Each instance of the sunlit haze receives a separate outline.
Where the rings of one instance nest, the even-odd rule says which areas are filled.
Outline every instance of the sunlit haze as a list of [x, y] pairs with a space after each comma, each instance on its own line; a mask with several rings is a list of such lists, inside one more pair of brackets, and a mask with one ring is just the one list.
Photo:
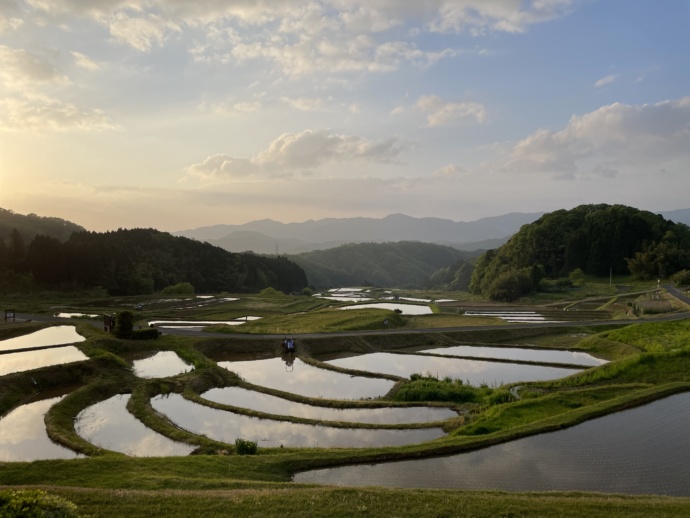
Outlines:
[[688, 64], [690, 3], [683, 0], [428, 0], [251, 0], [0, 0], [0, 207], [18, 212], [60, 217], [97, 231], [146, 226], [171, 231], [223, 223], [238, 224], [267, 217], [284, 223], [329, 217], [381, 217], [394, 213], [465, 221], [512, 212], [548, 211], [588, 203], [620, 203], [656, 212], [690, 207], [690, 70]]

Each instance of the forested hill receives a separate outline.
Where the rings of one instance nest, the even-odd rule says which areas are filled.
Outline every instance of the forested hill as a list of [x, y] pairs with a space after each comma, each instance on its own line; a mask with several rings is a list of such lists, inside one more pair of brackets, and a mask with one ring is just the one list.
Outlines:
[[66, 241], [71, 235], [74, 232], [84, 231], [84, 228], [74, 223], [55, 217], [42, 217], [35, 214], [22, 215], [6, 209], [0, 208], [0, 240], [8, 242], [14, 230], [18, 232], [25, 243], [29, 243], [36, 235], [40, 234], [50, 236], [55, 238], [62, 242]]
[[357, 285], [374, 285], [386, 287], [430, 287], [431, 278], [438, 270], [445, 269], [442, 279], [446, 282], [452, 282], [455, 272], [467, 261], [466, 273], [471, 270], [471, 262], [472, 254], [446, 246], [415, 242], [398, 242], [396, 243], [369, 243], [349, 244], [329, 249], [288, 256], [303, 268], [306, 273], [310, 285], [317, 287], [339, 287]]
[[64, 244], [55, 238], [39, 235], [27, 246], [22, 256], [10, 247], [0, 251], [0, 259], [15, 258], [15, 264], [0, 264], [0, 271], [11, 269], [22, 274], [31, 274], [36, 284], [45, 287], [104, 287], [113, 295], [147, 294], [159, 291], [166, 287], [185, 282], [191, 283], [197, 292], [253, 292], [269, 287], [286, 292], [298, 291], [307, 286], [306, 275], [301, 268], [284, 257], [272, 258], [250, 254], [233, 254], [215, 246], [151, 229], [132, 229], [104, 233], [88, 232], [74, 233]]
[[640, 279], [665, 278], [681, 270], [690, 268], [690, 228], [686, 225], [669, 221], [660, 215], [626, 206], [601, 204], [597, 205], [583, 205], [570, 210], [561, 210], [544, 215], [536, 221], [523, 227], [502, 247], [487, 252], [478, 259], [470, 288], [475, 293], [505, 300], [538, 287], [540, 279], [566, 277], [576, 269], [590, 275], [631, 274]]

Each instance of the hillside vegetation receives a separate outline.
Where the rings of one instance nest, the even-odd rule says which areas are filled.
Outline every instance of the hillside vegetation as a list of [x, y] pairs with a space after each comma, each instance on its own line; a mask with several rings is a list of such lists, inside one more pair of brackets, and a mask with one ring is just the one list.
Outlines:
[[79, 225], [56, 217], [42, 217], [35, 214], [24, 215], [15, 213], [13, 211], [0, 208], [0, 241], [10, 241], [13, 231], [18, 232], [24, 242], [28, 243], [38, 234], [50, 236], [55, 238], [62, 242], [66, 241], [71, 235], [74, 232], [84, 231], [85, 229]]
[[439, 269], [446, 269], [445, 276], [437, 277], [438, 284], [452, 282], [457, 270], [466, 265], [464, 271], [469, 282], [472, 254], [449, 247], [427, 243], [404, 241], [395, 243], [371, 243], [349, 244], [330, 249], [289, 256], [305, 270], [310, 285], [320, 287], [359, 285], [373, 285], [389, 287], [422, 288], [431, 286], [431, 278]]
[[477, 260], [470, 287], [471, 292], [499, 300], [511, 300], [536, 289], [543, 278], [559, 279], [575, 272], [597, 276], [633, 274], [636, 279], [665, 279], [677, 272], [690, 267], [690, 227], [666, 220], [662, 216], [626, 206], [601, 204], [597, 205], [583, 205], [570, 210], [561, 210], [544, 215], [533, 223], [526, 225], [502, 247], [488, 251]]
[[39, 234], [26, 247], [20, 239], [0, 248], [0, 292], [21, 291], [36, 289], [88, 289], [98, 287], [104, 288], [112, 295], [150, 294], [180, 283], [190, 283], [197, 292], [255, 292], [269, 287], [286, 292], [298, 291], [307, 286], [306, 276], [301, 268], [284, 257], [272, 258], [250, 254], [233, 254], [212, 245], [150, 229], [121, 230], [111, 232], [76, 232], [64, 244], [54, 237]]

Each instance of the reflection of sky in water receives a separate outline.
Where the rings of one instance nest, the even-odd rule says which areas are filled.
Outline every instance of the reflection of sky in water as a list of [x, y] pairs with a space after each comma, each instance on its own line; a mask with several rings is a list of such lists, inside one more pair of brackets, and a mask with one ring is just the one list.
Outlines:
[[490, 311], [481, 311], [469, 310], [465, 312], [465, 316], [472, 316], [493, 317], [512, 323], [558, 323], [563, 321], [550, 319], [549, 320], [538, 312], [528, 311], [508, 311], [504, 312]]
[[155, 378], [172, 376], [193, 370], [193, 366], [185, 362], [173, 351], [161, 351], [156, 354], [148, 358], [133, 361], [133, 367], [135, 375], [142, 378]]
[[74, 326], [55, 326], [47, 328], [25, 335], [5, 340], [0, 341], [0, 350], [4, 351], [69, 344], [82, 342], [86, 339], [78, 334]]
[[53, 349], [46, 349], [35, 351], [30, 351], [0, 355], [0, 376], [16, 372], [21, 372], [48, 366], [56, 365], [86, 360], [89, 359], [83, 353], [73, 346], [66, 346]]
[[233, 362], [218, 362], [218, 365], [236, 373], [250, 383], [310, 397], [333, 399], [351, 399], [374, 398], [384, 396], [393, 386], [394, 382], [384, 379], [357, 377], [317, 368], [302, 362], [299, 358], [295, 358], [292, 367], [288, 367], [280, 357], [262, 360]]
[[458, 414], [446, 408], [418, 407], [396, 408], [356, 409], [342, 409], [322, 407], [303, 404], [266, 394], [237, 387], [213, 388], [201, 396], [211, 401], [243, 408], [247, 408], [265, 413], [320, 420], [351, 422], [360, 422], [378, 424], [398, 424], [439, 421], [458, 416]]
[[75, 421], [76, 433], [89, 442], [100, 447], [138, 457], [169, 456], [186, 456], [196, 447], [190, 445], [176, 442], [148, 428], [127, 411], [126, 407], [130, 394], [120, 394], [91, 406], [80, 412]]
[[399, 309], [404, 315], [417, 315], [432, 314], [433, 312], [429, 306], [405, 304], [385, 303], [372, 303], [368, 304], [360, 304], [353, 306], [346, 306], [339, 309], [345, 310], [366, 309], [384, 309], [393, 311]]
[[28, 461], [52, 459], [69, 459], [83, 456], [52, 442], [47, 435], [44, 422], [44, 415], [54, 404], [61, 400], [61, 396], [23, 405], [13, 410], [0, 420], [0, 461], [6, 462], [19, 461]]
[[497, 386], [507, 383], [522, 381], [548, 380], [564, 377], [580, 371], [571, 369], [504, 363], [422, 356], [418, 355], [405, 355], [386, 353], [374, 353], [354, 357], [331, 360], [326, 363], [345, 368], [390, 374], [407, 377], [415, 373], [428, 374], [441, 378], [448, 377], [457, 378], [476, 386], [485, 383], [491, 386]]
[[690, 393], [685, 393], [640, 407], [586, 422], [568, 429], [521, 439], [482, 450], [447, 457], [363, 466], [354, 466], [307, 472], [296, 475], [295, 482], [334, 484], [348, 486], [378, 485], [387, 487], [517, 491], [591, 491], [636, 494], [663, 494], [677, 496], [690, 496]]
[[485, 358], [490, 358], [546, 362], [576, 364], [586, 366], [597, 366], [608, 362], [582, 352], [559, 350], [544, 350], [509, 347], [458, 346], [433, 348], [417, 351], [427, 353]]
[[206, 407], [187, 400], [177, 393], [151, 399], [152, 406], [179, 426], [195, 434], [202, 434], [212, 439], [231, 444], [238, 438], [255, 441], [261, 446], [272, 447], [284, 446], [289, 447], [368, 447], [393, 446], [425, 442], [444, 436], [441, 428], [434, 428], [410, 430], [389, 430], [345, 429], [260, 419], [241, 415]]
[[95, 319], [101, 317], [101, 314], [90, 314], [70, 312], [61, 312], [56, 314], [53, 316], [60, 318], [86, 318]]

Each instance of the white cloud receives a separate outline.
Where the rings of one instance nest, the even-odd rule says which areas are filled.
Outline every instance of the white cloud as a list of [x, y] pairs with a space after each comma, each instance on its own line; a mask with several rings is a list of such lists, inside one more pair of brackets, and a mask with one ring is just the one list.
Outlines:
[[252, 101], [234, 102], [231, 100], [223, 102], [210, 104], [205, 102], [198, 107], [203, 111], [210, 111], [219, 115], [234, 116], [245, 115], [259, 111], [262, 107], [262, 103], [258, 101]]
[[124, 12], [118, 12], [109, 21], [110, 32], [113, 38], [117, 41], [128, 45], [140, 51], [144, 52], [148, 51], [155, 45], [163, 45], [173, 34], [182, 32], [182, 30], [176, 22], [151, 13], [143, 14], [133, 17]]
[[486, 123], [487, 119], [486, 109], [482, 104], [473, 102], [459, 103], [452, 103], [446, 102], [438, 96], [432, 95], [427, 95], [419, 98], [417, 102], [417, 108], [427, 114], [427, 127], [445, 126], [469, 120], [473, 120], [478, 123], [482, 124]]
[[511, 158], [501, 168], [507, 171], [534, 172], [548, 172], [564, 178], [595, 176], [610, 178], [619, 175], [624, 170], [639, 170], [645, 167], [657, 167], [663, 163], [690, 156], [690, 97], [653, 104], [636, 105], [612, 104], [580, 116], [573, 116], [561, 131], [539, 130], [514, 146]]
[[282, 97], [281, 100], [287, 103], [292, 107], [300, 111], [315, 111], [321, 108], [323, 104], [323, 100], [320, 98], [312, 98], [302, 97], [296, 98]]
[[13, 31], [19, 28], [23, 24], [23, 20], [21, 18], [21, 8], [19, 2], [15, 0], [0, 0], [0, 33]]
[[465, 175], [468, 171], [463, 167], [459, 165], [455, 164], [448, 164], [433, 172], [431, 177], [442, 178], [451, 178]]
[[85, 55], [81, 53], [77, 52], [71, 52], [72, 56], [77, 67], [88, 70], [92, 71], [99, 70], [100, 66]]
[[0, 45], [0, 78], [6, 87], [13, 89], [22, 90], [37, 83], [64, 83], [69, 80], [54, 63], [54, 56], [40, 54], [21, 49], [15, 49], [4, 45]]
[[83, 110], [72, 104], [38, 94], [27, 94], [20, 97], [0, 99], [0, 129], [7, 131], [24, 130], [32, 131], [49, 130], [65, 131], [70, 130], [75, 130], [91, 132], [115, 129], [116, 125], [100, 110]]
[[617, 75], [613, 74], [612, 74], [601, 78], [594, 83], [594, 87], [599, 88], [612, 83], [615, 82], [618, 77]]
[[306, 130], [299, 133], [286, 133], [274, 140], [267, 148], [251, 158], [239, 158], [221, 154], [209, 157], [200, 164], [191, 165], [184, 171], [189, 175], [207, 181], [218, 181], [252, 177], [283, 177], [297, 170], [309, 170], [314, 169], [325, 163], [356, 161], [360, 160], [381, 163], [390, 163], [396, 161], [399, 155], [410, 146], [396, 138], [379, 141], [374, 141], [358, 136], [337, 134], [326, 130]]

